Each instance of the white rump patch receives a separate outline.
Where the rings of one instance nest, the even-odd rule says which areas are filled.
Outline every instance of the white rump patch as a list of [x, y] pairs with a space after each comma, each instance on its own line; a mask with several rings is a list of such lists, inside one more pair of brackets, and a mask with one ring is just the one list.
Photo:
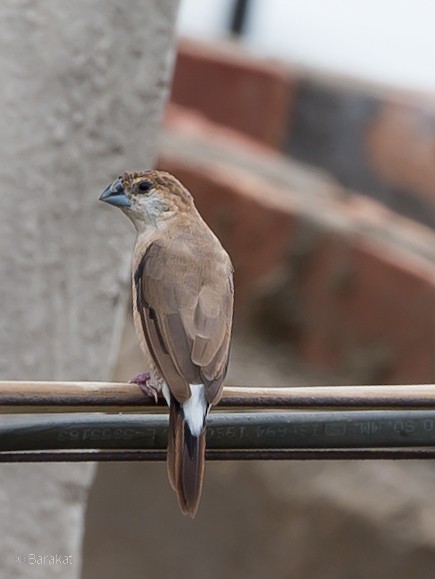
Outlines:
[[208, 405], [205, 396], [205, 388], [203, 384], [190, 384], [191, 396], [186, 402], [182, 403], [182, 407], [185, 419], [193, 436], [198, 436], [203, 429], [204, 422], [207, 412]]
[[162, 386], [162, 392], [168, 406], [169, 407], [171, 403], [171, 400], [170, 391], [166, 383], [165, 382]]

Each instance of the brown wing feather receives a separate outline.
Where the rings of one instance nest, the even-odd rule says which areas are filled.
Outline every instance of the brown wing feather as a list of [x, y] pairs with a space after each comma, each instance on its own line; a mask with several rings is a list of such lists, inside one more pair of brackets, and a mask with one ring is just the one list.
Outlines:
[[[154, 360], [174, 396], [181, 403], [190, 396], [189, 383], [204, 383], [206, 387], [206, 397], [209, 403], [214, 403], [219, 398], [228, 363], [233, 307], [233, 292], [231, 266], [228, 256], [220, 247], [217, 254], [215, 246], [213, 256], [202, 256], [206, 267], [201, 266], [186, 239], [169, 244], [161, 240], [153, 242], [146, 251], [135, 273], [134, 280], [136, 287], [137, 303], [147, 344]], [[211, 257], [215, 260], [210, 264]]]

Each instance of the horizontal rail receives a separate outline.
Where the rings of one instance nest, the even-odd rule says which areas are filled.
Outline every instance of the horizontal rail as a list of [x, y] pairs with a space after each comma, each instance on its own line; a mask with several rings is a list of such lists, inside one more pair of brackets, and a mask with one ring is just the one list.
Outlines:
[[[375, 411], [296, 411], [212, 413], [207, 420], [207, 448], [211, 451], [223, 452], [250, 451], [287, 451], [323, 449], [374, 449], [378, 448], [435, 447], [435, 410], [379, 410]], [[151, 414], [139, 415], [134, 414], [118, 415], [91, 414], [87, 415], [57, 415], [14, 416], [5, 417], [0, 424], [0, 452], [23, 451], [110, 450], [164, 452], [167, 447], [168, 415]]]
[[[276, 388], [226, 387], [217, 409], [208, 417], [207, 460], [295, 460], [414, 459], [435, 458], [435, 385], [401, 385], [397, 386], [329, 386]], [[165, 460], [168, 418], [164, 401], [155, 402], [145, 396], [136, 384], [88, 382], [16, 382], [2, 381], [0, 385], [0, 413], [4, 414], [0, 424], [0, 462], [154, 461]]]
[[[435, 459], [435, 448], [385, 448], [363, 449], [309, 449], [246, 451], [226, 451], [206, 450], [206, 460], [234, 460], [241, 461], [264, 460], [293, 460], [297, 461], [318, 460], [412, 460]], [[162, 461], [166, 459], [166, 451], [158, 451], [128, 450], [127, 451], [97, 450], [89, 451], [84, 450], [80, 451], [28, 451], [16, 452], [12, 451], [0, 452], [0, 463], [31, 462], [99, 462], [141, 461], [150, 462]]]
[[[361, 386], [328, 386], [279, 388], [225, 387], [218, 408], [266, 408], [355, 409], [382, 408], [435, 409], [435, 385], [421, 385]], [[147, 398], [136, 384], [123, 383], [79, 382], [0, 381], [0, 413], [75, 412], [93, 411], [98, 412], [142, 411], [147, 408], [155, 410], [166, 405], [163, 400], [156, 406], [153, 399]]]

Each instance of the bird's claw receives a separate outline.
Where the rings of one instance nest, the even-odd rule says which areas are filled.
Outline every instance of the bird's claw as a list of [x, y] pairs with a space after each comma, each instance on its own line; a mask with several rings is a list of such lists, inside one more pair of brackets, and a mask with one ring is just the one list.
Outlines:
[[158, 402], [158, 393], [157, 389], [149, 384], [147, 383], [151, 378], [150, 373], [141, 373], [129, 381], [132, 383], [137, 384], [145, 395], [150, 398], [153, 398], [156, 403]]

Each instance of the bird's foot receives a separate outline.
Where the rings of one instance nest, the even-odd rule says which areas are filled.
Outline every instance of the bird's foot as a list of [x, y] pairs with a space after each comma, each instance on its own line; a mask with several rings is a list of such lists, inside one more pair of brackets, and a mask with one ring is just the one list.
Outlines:
[[158, 401], [158, 390], [154, 387], [147, 383], [152, 379], [149, 373], [140, 373], [132, 379], [131, 378], [130, 383], [137, 384], [145, 395], [150, 398], [154, 399], [157, 404]]

